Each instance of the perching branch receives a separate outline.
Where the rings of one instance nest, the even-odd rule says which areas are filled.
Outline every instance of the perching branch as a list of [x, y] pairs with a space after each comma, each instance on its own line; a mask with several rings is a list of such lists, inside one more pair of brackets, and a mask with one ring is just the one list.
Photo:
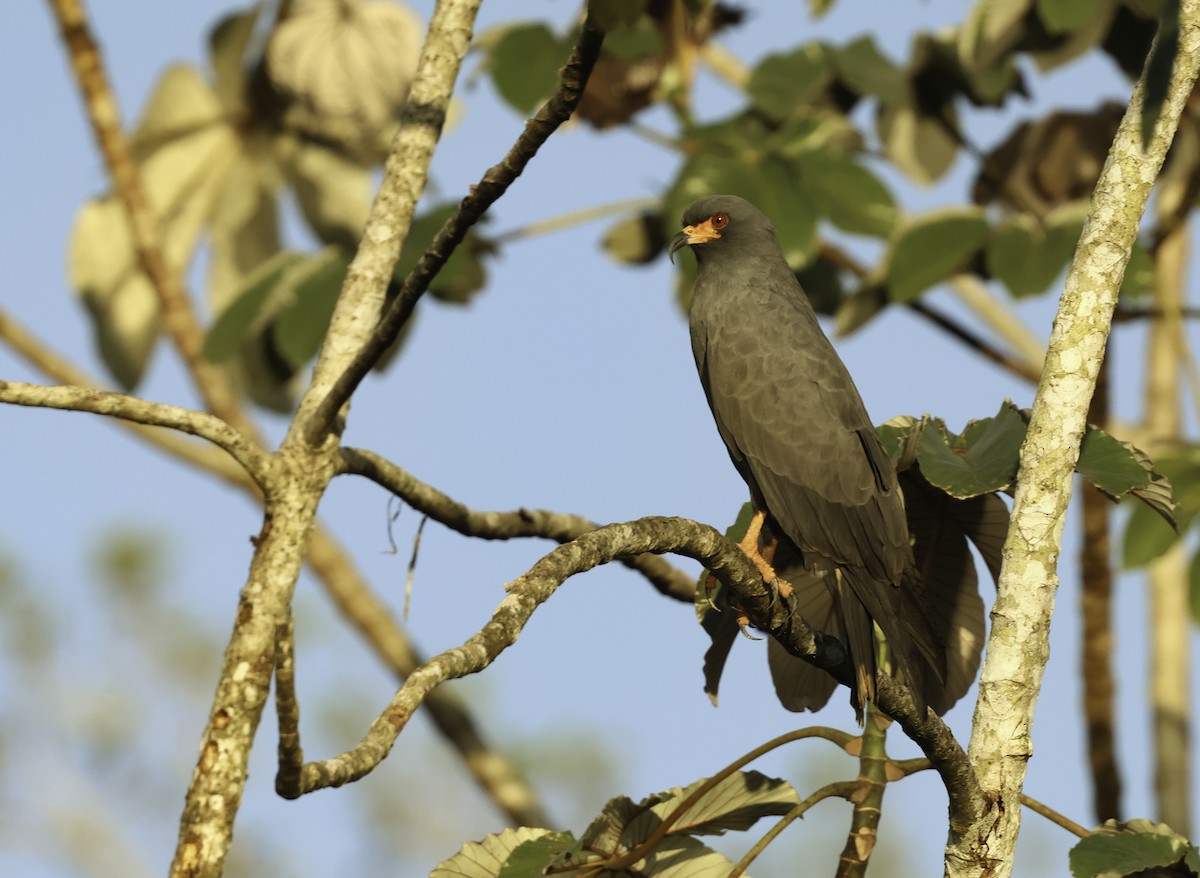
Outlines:
[[224, 450], [240, 464], [256, 483], [262, 484], [269, 462], [258, 446], [223, 420], [210, 414], [167, 404], [150, 402], [133, 396], [83, 387], [40, 385], [0, 380], [0, 403], [93, 413], [150, 426], [173, 429], [208, 440]]
[[1079, 243], [1067, 277], [1021, 455], [1015, 498], [980, 682], [969, 757], [989, 806], [969, 828], [953, 827], [946, 849], [946, 874], [952, 878], [1006, 878], [1011, 872], [1020, 820], [1020, 796], [1032, 747], [1033, 714], [1048, 654], [1048, 633], [1057, 584], [1056, 570], [1066, 509], [1087, 414], [1119, 290], [1150, 190], [1159, 172], [1200, 67], [1200, 0], [1181, 0], [1178, 45], [1169, 89], [1145, 152], [1142, 148], [1142, 107], [1145, 76], [1138, 82], [1098, 182]]
[[[465, 536], [491, 540], [503, 540], [528, 537], [539, 537], [566, 543], [599, 526], [581, 515], [523, 508], [506, 512], [487, 512], [474, 510], [458, 502], [379, 455], [363, 449], [343, 448], [341, 453], [344, 472], [363, 476], [380, 485], [421, 513]], [[659, 592], [665, 596], [689, 603], [695, 599], [696, 579], [656, 555], [640, 555], [621, 559], [621, 563], [643, 574]]]
[[[812, 629], [796, 610], [794, 594], [785, 598], [761, 578], [755, 565], [733, 544], [709, 526], [678, 518], [649, 517], [628, 523], [605, 525], [553, 550], [508, 587], [508, 593], [485, 626], [462, 645], [437, 655], [413, 672], [355, 748], [336, 757], [304, 765], [294, 796], [355, 781], [369, 773], [388, 755], [397, 738], [423, 700], [443, 682], [481, 671], [517, 640], [536, 608], [570, 577], [618, 558], [648, 553], [678, 553], [698, 560], [728, 587], [731, 595], [757, 628], [781, 641], [788, 651], [848, 681], [851, 676], [844, 647], [834, 639]], [[908, 689], [880, 672], [877, 682], [877, 706], [897, 720], [920, 746], [941, 775], [949, 791], [951, 822], [963, 826], [982, 808], [965, 755], [944, 723], [930, 711], [918, 718]]]
[[[457, 212], [448, 219], [404, 282], [377, 325], [330, 387], [308, 420], [306, 430], [309, 442], [316, 443], [329, 431], [337, 413], [348, 400], [361, 381], [395, 340], [420, 298], [473, 224], [503, 195], [548, 138], [572, 115], [580, 100], [603, 41], [604, 34], [593, 26], [589, 18], [584, 22], [579, 39], [561, 75], [558, 91], [526, 125], [525, 129], [500, 163], [490, 168], [462, 201]], [[388, 268], [394, 264], [401, 242], [396, 243]]]

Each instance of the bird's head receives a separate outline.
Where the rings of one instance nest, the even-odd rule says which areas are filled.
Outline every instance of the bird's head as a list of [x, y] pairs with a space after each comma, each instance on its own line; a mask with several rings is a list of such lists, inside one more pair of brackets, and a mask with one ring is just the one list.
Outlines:
[[774, 228], [769, 219], [751, 203], [740, 197], [731, 195], [714, 195], [697, 200], [685, 209], [682, 219], [683, 228], [671, 241], [669, 252], [673, 262], [675, 252], [686, 246], [691, 246], [699, 261], [718, 252], [737, 249], [731, 242], [761, 239], [764, 233], [771, 239], [775, 237]]

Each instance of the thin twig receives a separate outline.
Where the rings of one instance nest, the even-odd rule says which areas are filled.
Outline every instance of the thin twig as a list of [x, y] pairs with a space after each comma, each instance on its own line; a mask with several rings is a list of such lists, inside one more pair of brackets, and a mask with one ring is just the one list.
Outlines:
[[[207, 445], [179, 436], [175, 431], [158, 428], [127, 420], [117, 420], [120, 425], [154, 447], [178, 459], [207, 471], [230, 483], [249, 490], [257, 496], [258, 488], [249, 478], [245, 470], [230, 459], [228, 455]], [[57, 383], [96, 390], [103, 389], [95, 379], [53, 350], [0, 306], [0, 339], [15, 353], [36, 369]]]
[[662, 205], [659, 197], [641, 197], [625, 199], [575, 211], [538, 221], [503, 232], [489, 238], [489, 243], [498, 246], [518, 240], [560, 231], [615, 215], [634, 214], [652, 210]]
[[1020, 799], [1022, 805], [1081, 838], [1085, 838], [1091, 834], [1089, 830], [1057, 811], [1022, 792]]
[[[488, 540], [539, 537], [564, 543], [596, 528], [597, 524], [579, 515], [524, 508], [506, 512], [476, 511], [453, 499], [374, 452], [345, 447], [342, 451], [343, 472], [362, 476], [375, 482], [423, 514], [463, 535]], [[696, 578], [680, 570], [662, 558], [652, 554], [620, 559], [624, 565], [643, 574], [661, 594], [688, 603], [695, 599]]]
[[728, 878], [739, 878], [756, 858], [794, 821], [801, 818], [814, 806], [824, 800], [835, 797], [849, 799], [856, 794], [862, 785], [861, 780], [832, 782], [822, 787], [803, 800], [777, 822], [742, 858], [729, 873]]
[[303, 763], [303, 750], [301, 745], [299, 724], [300, 710], [295, 690], [294, 643], [294, 627], [293, 616], [290, 612], [278, 626], [275, 677], [275, 696], [279, 738], [277, 747], [279, 768], [278, 773], [277, 788], [288, 789], [297, 782]]
[[210, 414], [167, 404], [149, 402], [138, 397], [83, 387], [42, 385], [0, 380], [0, 403], [93, 413], [150, 426], [170, 428], [205, 439], [224, 450], [240, 464], [255, 482], [261, 485], [269, 464], [268, 458], [257, 445], [223, 420]]
[[571, 116], [579, 102], [603, 42], [604, 34], [594, 27], [590, 19], [584, 21], [579, 39], [562, 74], [558, 91], [526, 125], [525, 130], [501, 162], [488, 170], [462, 201], [458, 210], [444, 225], [405, 280], [368, 340], [359, 350], [312, 413], [306, 428], [309, 441], [316, 444], [329, 431], [338, 412], [350, 397], [360, 382], [394, 341], [432, 280], [447, 261], [468, 230], [498, 198], [502, 196], [549, 137]]
[[95, 137], [113, 184], [114, 192], [125, 208], [137, 257], [158, 298], [163, 325], [181, 356], [208, 411], [235, 426], [247, 436], [259, 440], [257, 429], [245, 416], [238, 394], [225, 368], [206, 360], [203, 354], [204, 334], [177, 272], [168, 265], [162, 246], [157, 221], [145, 195], [137, 165], [120, 123], [120, 114], [115, 95], [108, 80], [99, 46], [91, 32], [82, 0], [50, 0]]
[[402, 618], [407, 624], [409, 617], [410, 606], [416, 567], [422, 534], [429, 516], [422, 516], [415, 535], [411, 556], [407, 571]]

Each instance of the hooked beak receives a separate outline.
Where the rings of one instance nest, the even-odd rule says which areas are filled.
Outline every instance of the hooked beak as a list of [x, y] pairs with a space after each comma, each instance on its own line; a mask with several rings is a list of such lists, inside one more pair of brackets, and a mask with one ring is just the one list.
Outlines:
[[710, 240], [718, 239], [722, 236], [712, 225], [711, 219], [707, 219], [698, 224], [684, 226], [682, 230], [674, 236], [669, 247], [669, 256], [672, 262], [676, 252], [686, 246], [705, 243]]

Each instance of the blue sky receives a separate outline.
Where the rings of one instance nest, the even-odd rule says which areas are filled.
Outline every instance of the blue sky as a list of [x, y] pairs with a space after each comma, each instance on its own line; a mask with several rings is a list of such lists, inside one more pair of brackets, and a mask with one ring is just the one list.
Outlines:
[[[54, 658], [34, 672], [9, 660], [0, 669], [0, 810], [17, 816], [0, 829], [0, 873], [41, 876], [161, 874], [173, 850], [178, 816], [225, 638], [261, 517], [241, 495], [155, 453], [94, 416], [0, 407], [5, 502], [0, 505], [0, 552], [20, 560], [22, 581], [52, 614]], [[745, 497], [704, 405], [665, 259], [643, 269], [620, 269], [599, 250], [603, 222], [511, 244], [489, 266], [490, 286], [468, 310], [424, 303], [410, 345], [387, 373], [368, 379], [355, 400], [346, 443], [372, 448], [475, 509], [543, 507], [615, 522], [651, 514], [683, 515], [725, 527]], [[560, 784], [550, 796], [551, 812], [580, 830], [610, 795], [640, 796], [707, 775], [768, 738], [812, 720], [786, 712], [773, 700], [762, 643], [738, 642], [715, 710], [701, 691], [700, 664], [706, 641], [689, 608], [664, 600], [624, 567], [572, 579], [539, 611], [519, 643], [481, 677], [457, 684], [500, 744], [532, 739], [544, 755], [552, 738], [598, 740], [614, 762], [595, 762], [600, 779], [581, 800]], [[7, 258], [6, 309], [97, 375], [86, 316], [67, 289], [64, 258], [70, 222], [81, 201], [108, 186], [47, 9], [14, 3], [0, 32], [0, 88], [8, 115], [0, 231]], [[284, 803], [273, 794], [274, 722], [262, 725], [235, 843], [265, 847], [284, 874], [421, 874], [460, 845], [502, 825], [423, 724], [406, 730], [388, 762], [360, 785]], [[838, 346], [876, 420], [931, 411], [957, 429], [969, 418], [991, 415], [1005, 397], [1027, 406], [1033, 389], [979, 361], [907, 311], [895, 310]], [[579, 125], [556, 135], [495, 210], [487, 228], [493, 233], [608, 201], [655, 194], [674, 176], [678, 157], [623, 132], [598, 134]], [[307, 575], [298, 590], [298, 664], [302, 699], [304, 723], [309, 758], [349, 747], [392, 693], [392, 680], [346, 629]], [[424, 531], [409, 630], [427, 654], [460, 643], [485, 621], [511, 581], [550, 547], [542, 542], [486, 543], [465, 540], [432, 523]], [[1027, 792], [1089, 825], [1077, 674], [1076, 522], [1071, 520]], [[132, 525], [163, 536], [170, 558], [162, 603], [193, 625], [211, 660], [190, 689], [179, 692], [159, 665], [153, 615], [111, 605], [89, 568], [89, 549], [112, 525]], [[161, 4], [107, 0], [89, 5], [125, 118], [131, 122], [164, 64], [203, 58], [205, 29], [233, 6], [219, 1]], [[816, 25], [786, 4], [751, 3], [751, 17], [724, 44], [747, 63], [811, 36], [843, 41], [868, 30], [894, 59], [904, 58], [912, 31], [961, 21], [961, 4], [940, 0], [867, 5], [844, 0]], [[387, 554], [386, 496], [365, 482], [343, 479], [330, 490], [321, 513], [370, 580], [398, 611], [416, 514], [406, 511], [395, 526], [400, 555]], [[1150, 816], [1142, 587], [1139, 578], [1125, 578], [1117, 591], [1120, 745], [1129, 815]], [[454, 199], [508, 148], [523, 124], [481, 81], [461, 93], [465, 111], [434, 159], [432, 193]], [[880, 845], [914, 874], [937, 874], [946, 797], [928, 774], [889, 788]], [[1056, 102], [1083, 109], [1129, 91], [1106, 62], [1095, 60], [1034, 80], [1034, 101], [1003, 117], [967, 113], [975, 142], [992, 144], [1019, 118]], [[832, 868], [848, 819], [846, 809], [826, 803], [752, 874], [767, 874], [801, 852], [818, 873]], [[1070, 835], [1026, 814], [1018, 875], [1063, 875]], [[76, 804], [102, 801], [120, 844], [96, 843], [89, 872], [75, 864], [62, 828]], [[809, 742], [758, 765], [810, 791], [838, 765], [851, 777], [855, 763]], [[1120, 329], [1116, 409], [1126, 422], [1140, 417], [1139, 330]], [[892, 178], [899, 203], [914, 210], [963, 201], [971, 169], [961, 161], [939, 187], [922, 191]], [[195, 404], [176, 360], [163, 345], [140, 392], [156, 401]], [[576, 3], [485, 3], [480, 30], [514, 18], [571, 19]], [[394, 860], [366, 855], [355, 844], [357, 828], [382, 813], [397, 822], [366, 825], [396, 838]], [[702, 115], [717, 117], [738, 103], [727, 87], [706, 77], [696, 99]], [[1044, 337], [1054, 310], [1051, 297], [1022, 304], [1020, 314]], [[853, 716], [840, 694], [816, 721], [851, 729]], [[44, 380], [0, 347], [0, 377]], [[947, 717], [965, 743], [974, 692]], [[103, 765], [79, 740], [104, 734], [114, 739]], [[129, 724], [148, 724], [145, 749], [128, 750]], [[753, 831], [723, 845], [740, 852], [758, 837]], [[652, 111], [643, 122], [670, 131], [667, 115]], [[915, 756], [915, 748], [893, 735], [893, 753]], [[935, 291], [933, 302], [956, 311], [949, 294]], [[268, 431], [281, 436], [283, 420], [268, 417]]]

